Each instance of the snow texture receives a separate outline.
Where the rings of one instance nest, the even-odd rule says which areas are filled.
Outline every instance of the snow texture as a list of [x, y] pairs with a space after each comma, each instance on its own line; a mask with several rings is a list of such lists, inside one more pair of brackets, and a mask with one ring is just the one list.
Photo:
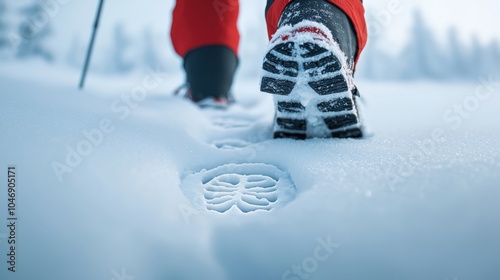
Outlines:
[[[156, 76], [161, 83], [155, 88], [151, 76], [132, 76], [125, 80], [108, 77], [101, 82], [95, 75], [88, 90], [81, 92], [55, 79], [76, 80], [77, 72], [50, 69], [30, 61], [29, 66], [3, 64], [0, 73], [2, 100], [0, 104], [0, 166], [16, 165], [18, 170], [18, 271], [11, 275], [3, 261], [0, 270], [1, 279], [219, 279], [497, 279], [500, 275], [500, 233], [499, 216], [500, 174], [499, 83], [487, 77], [475, 84], [432, 84], [428, 83], [372, 84], [358, 82], [364, 102], [362, 110], [372, 134], [361, 140], [314, 139], [305, 141], [271, 140], [274, 111], [272, 97], [258, 92], [258, 80], [238, 80], [234, 90], [238, 103], [225, 111], [201, 110], [187, 101], [168, 95], [183, 80], [173, 74]], [[5, 222], [6, 209], [5, 181], [1, 181], [0, 219]], [[0, 251], [6, 260], [6, 227], [0, 228]], [[146, 77], [150, 90], [140, 91]], [[231, 193], [227, 203], [220, 191]]]

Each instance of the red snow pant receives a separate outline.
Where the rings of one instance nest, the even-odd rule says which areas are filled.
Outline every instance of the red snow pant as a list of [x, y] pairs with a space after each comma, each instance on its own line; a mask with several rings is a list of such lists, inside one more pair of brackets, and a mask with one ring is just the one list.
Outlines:
[[[239, 39], [240, 38], [237, 26], [237, 22], [239, 11], [239, 0], [177, 0], [173, 13], [173, 19], [171, 31], [171, 38], [175, 50], [182, 58], [190, 51], [204, 46], [219, 45], [226, 46], [238, 54]], [[367, 29], [364, 14], [364, 8], [361, 0], [328, 0], [346, 14], [353, 24], [357, 36], [358, 48], [357, 54], [355, 58], [356, 62], [367, 41]], [[266, 19], [269, 39], [276, 32], [281, 15], [287, 5], [294, 0], [275, 0], [269, 8], [266, 14]]]

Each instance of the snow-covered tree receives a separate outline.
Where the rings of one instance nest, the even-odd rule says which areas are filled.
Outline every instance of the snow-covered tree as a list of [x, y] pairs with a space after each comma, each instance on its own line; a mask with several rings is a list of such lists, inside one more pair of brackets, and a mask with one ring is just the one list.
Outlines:
[[0, 49], [2, 49], [8, 47], [9, 43], [9, 41], [7, 36], [8, 32], [8, 24], [5, 20], [5, 16], [7, 8], [7, 7], [4, 0], [0, 0]]
[[494, 61], [497, 62], [497, 66], [500, 65], [500, 46], [498, 40], [494, 39], [490, 44], [489, 47], [490, 53]]
[[113, 35], [113, 44], [111, 48], [108, 56], [109, 58], [105, 67], [109, 71], [115, 73], [125, 73], [131, 70], [134, 66], [134, 64], [130, 58], [130, 53], [132, 41], [126, 33], [122, 24], [116, 24]]
[[[394, 65], [394, 58], [389, 55], [387, 51], [380, 47], [381, 35], [379, 30], [369, 30], [369, 36], [367, 44], [361, 55], [361, 58], [357, 66], [356, 76], [362, 78], [375, 80], [380, 79], [387, 79], [391, 77], [391, 73], [395, 72], [395, 69], [392, 69]], [[367, 13], [367, 22], [375, 22], [375, 16], [371, 13]]]
[[458, 31], [454, 26], [448, 30], [448, 41], [447, 45], [448, 63], [448, 77], [453, 78], [466, 78], [470, 77], [471, 71], [471, 66], [469, 63], [469, 59], [468, 50], [464, 47], [462, 43], [458, 37]]
[[143, 34], [143, 51], [142, 55], [143, 63], [147, 66], [153, 69], [156, 69], [157, 65], [161, 63], [163, 61], [161, 61], [157, 52], [155, 46], [154, 38], [152, 34], [151, 29], [147, 28], [145, 28], [142, 34]]
[[378, 47], [376, 43], [377, 39], [375, 38], [369, 40], [362, 54], [357, 66], [356, 77], [359, 77], [372, 80], [383, 79], [387, 79], [390, 75], [392, 62], [394, 59], [387, 54], [382, 49]]
[[487, 60], [485, 63], [485, 72], [488, 74], [493, 74], [497, 75], [500, 74], [500, 48], [499, 44], [497, 40], [493, 40], [487, 47], [486, 51], [487, 53]]
[[431, 78], [444, 78], [446, 71], [443, 66], [444, 61], [442, 52], [431, 31], [426, 25], [423, 17], [420, 11], [416, 10], [414, 14], [414, 21], [412, 29], [410, 33], [410, 39], [400, 56], [401, 61], [405, 61], [405, 65], [401, 78], [408, 79]]
[[42, 6], [45, 2], [42, 0], [35, 0], [34, 2], [21, 10], [21, 15], [24, 19], [19, 27], [19, 33], [23, 39], [19, 46], [17, 54], [20, 57], [39, 56], [48, 61], [53, 61], [53, 55], [46, 46], [46, 42], [52, 32], [50, 19], [46, 12], [44, 11]]
[[479, 76], [484, 74], [484, 69], [488, 59], [487, 54], [477, 35], [472, 35], [472, 47], [470, 53], [468, 63], [470, 70], [469, 72], [470, 78], [475, 79]]

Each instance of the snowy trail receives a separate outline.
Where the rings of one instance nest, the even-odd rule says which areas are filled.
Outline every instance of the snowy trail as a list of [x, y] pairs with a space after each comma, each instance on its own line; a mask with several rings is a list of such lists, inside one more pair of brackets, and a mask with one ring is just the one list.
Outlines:
[[[496, 260], [500, 259], [500, 233], [498, 201], [500, 197], [500, 166], [499, 89], [463, 117], [453, 111], [455, 105], [470, 101], [477, 85], [431, 85], [427, 84], [359, 85], [367, 104], [363, 111], [373, 135], [365, 140], [271, 140], [272, 100], [256, 91], [252, 81], [238, 81], [235, 91], [242, 104], [225, 112], [204, 112], [184, 100], [152, 94], [125, 115], [123, 110], [114, 113], [111, 106], [124, 91], [80, 93], [67, 87], [32, 85], [1, 78], [3, 100], [0, 104], [1, 153], [0, 166], [17, 164], [20, 178], [19, 209], [22, 223], [19, 230], [19, 271], [16, 279], [109, 279], [125, 273], [139, 279], [307, 279], [387, 279], [496, 279], [500, 274]], [[289, 197], [286, 204], [268, 211], [206, 211], [189, 197], [190, 180], [214, 184], [199, 171], [211, 170], [213, 178], [220, 176], [226, 189], [237, 185], [234, 176], [224, 177], [229, 163], [245, 167], [247, 163], [261, 164], [245, 178], [262, 183], [261, 199], [245, 198], [253, 205], [273, 204], [274, 185], [277, 176], [251, 177], [266, 174], [261, 167], [268, 166], [294, 185], [293, 194], [277, 196]], [[102, 129], [103, 139], [59, 180], [53, 168], [54, 160], [64, 165], [69, 152], [87, 139], [82, 132]], [[227, 200], [214, 203], [216, 210], [225, 209]], [[451, 109], [448, 122], [442, 116]], [[1, 239], [0, 248], [4, 253], [5, 243]], [[6, 271], [1, 269], [2, 280]]]
[[211, 144], [217, 149], [233, 153], [235, 163], [226, 164], [210, 170], [204, 169], [198, 173], [187, 176], [181, 183], [181, 187], [184, 193], [196, 208], [202, 211], [207, 210], [223, 213], [230, 211], [236, 211], [236, 213], [249, 213], [255, 211], [270, 211], [294, 198], [296, 194], [295, 186], [288, 173], [272, 165], [261, 163], [251, 163], [256, 156], [257, 150], [253, 145], [269, 139], [269, 130], [257, 127], [254, 123], [261, 117], [253, 112], [251, 108], [246, 108], [240, 104], [236, 104], [225, 111], [210, 109], [205, 109], [204, 112], [211, 121], [214, 128], [209, 134], [211, 139], [207, 144]]

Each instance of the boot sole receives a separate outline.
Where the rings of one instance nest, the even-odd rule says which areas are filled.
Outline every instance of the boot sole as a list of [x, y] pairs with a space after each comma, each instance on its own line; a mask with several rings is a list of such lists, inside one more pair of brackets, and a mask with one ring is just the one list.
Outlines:
[[294, 42], [290, 40], [276, 45], [266, 54], [263, 65], [264, 72], [261, 82], [261, 91], [274, 95], [276, 111], [274, 134], [274, 138], [282, 138], [303, 139], [316, 137], [321, 138], [359, 138], [363, 136], [359, 117], [353, 92], [354, 86], [349, 82], [346, 67], [347, 62], [337, 56], [334, 51], [327, 47], [324, 43], [313, 40], [308, 41]]

